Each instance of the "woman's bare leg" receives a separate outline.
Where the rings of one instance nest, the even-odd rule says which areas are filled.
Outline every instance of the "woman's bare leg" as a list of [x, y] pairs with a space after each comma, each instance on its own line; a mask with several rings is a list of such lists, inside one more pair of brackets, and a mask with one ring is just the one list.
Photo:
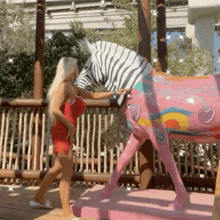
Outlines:
[[70, 191], [71, 181], [71, 177], [73, 174], [73, 155], [72, 150], [71, 148], [67, 156], [65, 153], [58, 153], [58, 155], [62, 168], [62, 175], [59, 186], [59, 190], [60, 198], [62, 206], [63, 216], [69, 216], [76, 217], [72, 215], [70, 208]]
[[44, 204], [46, 202], [44, 198], [44, 196], [48, 188], [53, 182], [54, 180], [60, 172], [62, 168], [59, 160], [57, 156], [55, 158], [55, 162], [53, 167], [48, 171], [43, 180], [41, 183], [40, 187], [36, 193], [33, 198], [33, 200], [38, 201]]

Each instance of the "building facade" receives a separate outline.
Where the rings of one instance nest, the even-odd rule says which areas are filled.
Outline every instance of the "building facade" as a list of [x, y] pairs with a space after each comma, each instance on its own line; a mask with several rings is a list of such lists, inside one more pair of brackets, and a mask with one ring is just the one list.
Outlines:
[[[60, 30], [67, 33], [70, 29], [70, 22], [78, 21], [83, 23], [84, 28], [89, 28], [93, 29], [98, 30], [117, 28], [124, 28], [124, 21], [122, 15], [126, 15], [127, 11], [117, 8], [115, 4], [113, 4], [112, 0], [46, 0], [46, 16], [45, 25], [46, 35], [54, 30]], [[167, 30], [172, 31], [176, 30], [180, 30], [185, 31], [186, 27], [189, 26], [187, 19], [188, 4], [188, 0], [166, 0], [166, 20]], [[9, 0], [13, 3], [18, 4], [24, 4], [28, 11], [36, 12], [36, 0]], [[137, 5], [136, 0], [130, 0], [132, 4]], [[155, 9], [152, 9], [152, 14], [156, 15]], [[217, 29], [220, 25], [220, 23], [216, 25]], [[32, 24], [35, 26], [35, 22], [33, 20]]]

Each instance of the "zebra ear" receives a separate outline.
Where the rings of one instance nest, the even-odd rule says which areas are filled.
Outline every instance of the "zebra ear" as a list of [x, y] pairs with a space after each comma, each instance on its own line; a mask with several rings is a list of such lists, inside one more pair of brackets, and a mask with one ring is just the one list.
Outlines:
[[84, 37], [82, 42], [83, 42], [85, 49], [91, 54], [95, 51], [95, 47], [91, 44], [90, 43], [86, 37]]

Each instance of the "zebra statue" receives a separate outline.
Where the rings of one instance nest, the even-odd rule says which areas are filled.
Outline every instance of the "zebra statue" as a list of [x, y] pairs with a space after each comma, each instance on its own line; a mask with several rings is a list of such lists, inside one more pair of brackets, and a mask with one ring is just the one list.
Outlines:
[[128, 126], [132, 131], [127, 144], [117, 163], [117, 166], [108, 182], [98, 196], [102, 198], [107, 198], [112, 195], [112, 191], [117, 185], [118, 180], [122, 172], [132, 158], [135, 153], [147, 139], [151, 140], [171, 177], [175, 187], [176, 197], [169, 205], [168, 209], [173, 210], [181, 210], [185, 207], [190, 204], [190, 197], [187, 192], [182, 181], [169, 147], [169, 139], [173, 138], [203, 143], [215, 142], [219, 140], [220, 134], [219, 96], [220, 80], [220, 75], [213, 75], [189, 77], [182, 77], [169, 75], [161, 72], [155, 72], [149, 62], [135, 52], [114, 43], [99, 41], [91, 45], [86, 38], [84, 41], [84, 45], [91, 55], [87, 61], [83, 69], [75, 81], [75, 85], [82, 89], [87, 89], [102, 84], [108, 91], [112, 91], [123, 88], [131, 89], [130, 95], [115, 97], [118, 103], [123, 109], [126, 115]]

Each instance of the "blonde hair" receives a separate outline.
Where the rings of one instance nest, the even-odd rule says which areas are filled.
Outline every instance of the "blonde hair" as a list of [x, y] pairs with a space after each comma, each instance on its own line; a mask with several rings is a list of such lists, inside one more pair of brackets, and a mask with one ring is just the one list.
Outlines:
[[60, 84], [64, 81], [74, 72], [75, 74], [74, 78], [76, 78], [78, 74], [77, 67], [76, 69], [77, 61], [75, 58], [69, 57], [64, 57], [62, 58], [61, 58], [57, 66], [56, 73], [55, 77], [49, 88], [47, 95], [48, 106], [48, 110], [51, 126], [52, 126], [56, 123], [56, 119], [54, 115], [52, 113], [52, 106], [54, 98], [54, 96]]

